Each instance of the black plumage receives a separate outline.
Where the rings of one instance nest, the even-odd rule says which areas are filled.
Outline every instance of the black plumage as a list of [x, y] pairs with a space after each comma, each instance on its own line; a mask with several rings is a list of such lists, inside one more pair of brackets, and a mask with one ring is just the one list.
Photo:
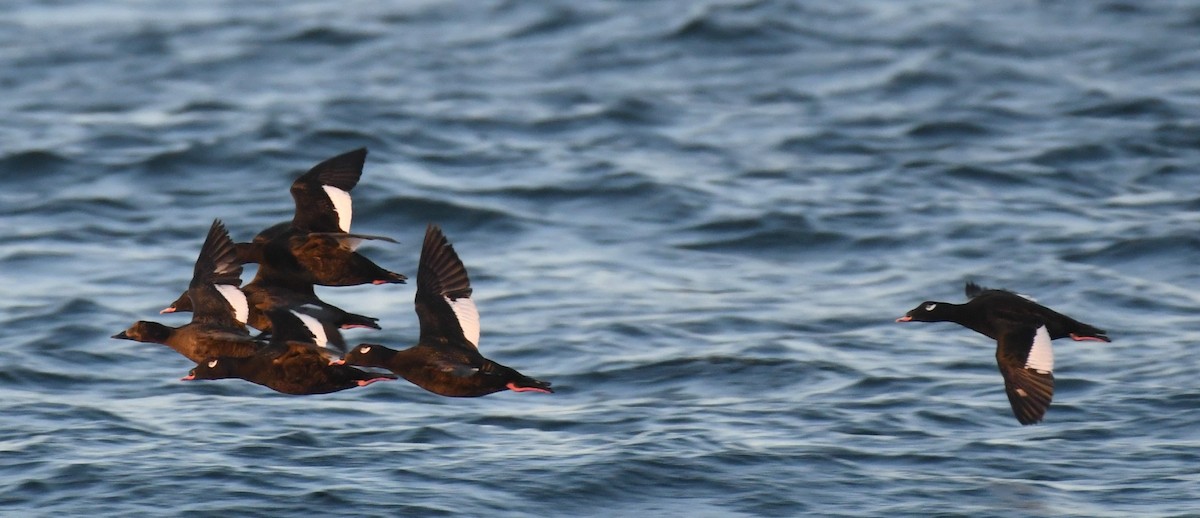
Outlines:
[[997, 340], [996, 360], [1005, 383], [1006, 392], [1015, 416], [1023, 424], [1032, 424], [1041, 421], [1051, 402], [1054, 389], [1052, 339], [1068, 338], [1079, 341], [1111, 341], [1106, 331], [1054, 311], [1028, 298], [1006, 290], [984, 288], [972, 282], [967, 282], [965, 291], [970, 300], [962, 305], [937, 301], [925, 301], [899, 318], [898, 322], [918, 321], [923, 322], [953, 322]]

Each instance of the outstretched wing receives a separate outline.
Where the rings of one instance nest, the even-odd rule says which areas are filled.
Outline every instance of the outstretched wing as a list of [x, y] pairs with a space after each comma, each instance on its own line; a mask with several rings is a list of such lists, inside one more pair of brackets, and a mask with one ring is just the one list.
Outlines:
[[418, 269], [415, 303], [420, 325], [420, 342], [431, 345], [441, 344], [470, 346], [477, 348], [480, 335], [479, 314], [471, 298], [472, 290], [466, 269], [439, 227], [431, 224], [427, 228]]
[[1050, 335], [1045, 325], [1027, 324], [1012, 327], [999, 334], [996, 356], [998, 366], [1004, 380], [1006, 393], [1015, 416], [1021, 424], [1026, 425], [1041, 421], [1051, 402], [1054, 388], [1053, 367], [1053, 355]]
[[[271, 322], [271, 332], [270, 347], [275, 354], [280, 354], [299, 345], [309, 347], [315, 350], [327, 351], [328, 338], [323, 325], [317, 318], [299, 310], [279, 308], [275, 308], [265, 311]], [[332, 355], [332, 350], [327, 353]]]
[[235, 328], [243, 327], [247, 320], [249, 307], [245, 296], [240, 289], [242, 268], [238, 255], [237, 248], [220, 220], [214, 220], [196, 262], [193, 277], [188, 290], [188, 296], [191, 300], [193, 311], [193, 321]]
[[350, 192], [357, 184], [361, 176], [367, 151], [364, 147], [326, 160], [316, 165], [292, 184], [291, 189], [296, 208], [292, 226], [303, 231], [326, 232], [349, 232], [352, 216], [352, 204]]
[[303, 246], [314, 247], [318, 245], [327, 246], [322, 241], [328, 240], [328, 242], [351, 251], [357, 250], [363, 241], [370, 240], [379, 240], [394, 243], [398, 243], [398, 241], [392, 238], [384, 236], [338, 232], [312, 232], [300, 237], [298, 241]]

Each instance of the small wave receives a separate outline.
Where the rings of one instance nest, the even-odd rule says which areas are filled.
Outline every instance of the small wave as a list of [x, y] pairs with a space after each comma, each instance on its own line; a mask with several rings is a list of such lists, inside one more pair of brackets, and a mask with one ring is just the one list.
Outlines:
[[766, 252], [791, 254], [817, 251], [828, 252], [836, 245], [848, 245], [853, 241], [844, 234], [817, 229], [809, 221], [807, 217], [796, 214], [774, 213], [762, 218], [750, 219], [735, 219], [715, 221], [686, 228], [685, 232], [700, 236], [674, 245], [679, 248], [691, 250], [762, 254]]
[[770, 4], [745, 5], [741, 6], [713, 4], [697, 9], [663, 37], [664, 41], [682, 42], [704, 48], [704, 52], [747, 54], [780, 53], [792, 51], [802, 46], [803, 42], [797, 29], [789, 24], [788, 18], [757, 7]]
[[1185, 235], [1183, 236], [1165, 236], [1125, 239], [1098, 249], [1086, 252], [1063, 254], [1065, 260], [1112, 266], [1122, 264], [1139, 264], [1148, 268], [1151, 261], [1180, 261], [1189, 262], [1196, 257], [1200, 257], [1200, 238]]
[[921, 91], [934, 90], [941, 92], [953, 91], [960, 81], [957, 77], [940, 71], [917, 69], [907, 69], [898, 71], [889, 76], [881, 86], [882, 90], [893, 95], [903, 95]]
[[1114, 152], [1109, 146], [1098, 144], [1086, 143], [1058, 147], [1043, 152], [1031, 159], [1032, 163], [1052, 167], [1063, 168], [1084, 163], [1091, 163], [1104, 162], [1110, 160], [1114, 157]]
[[549, 5], [533, 20], [521, 26], [510, 32], [508, 37], [514, 39], [522, 39], [556, 35], [566, 31], [570, 31], [593, 20], [574, 6]]
[[47, 150], [31, 150], [8, 155], [0, 159], [0, 171], [4, 172], [0, 177], [0, 184], [24, 185], [28, 181], [46, 177], [60, 177], [73, 165], [73, 161], [58, 153]]
[[369, 215], [372, 222], [385, 222], [389, 228], [421, 228], [428, 223], [435, 223], [445, 226], [457, 224], [467, 228], [488, 228], [511, 233], [521, 227], [521, 215], [508, 211], [489, 208], [481, 204], [470, 204], [438, 199], [431, 199], [394, 195], [386, 198], [360, 201], [356, 200], [356, 212]]
[[956, 165], [945, 169], [944, 174], [949, 177], [972, 183], [978, 183], [995, 187], [1014, 188], [1025, 185], [1029, 185], [1029, 175], [1021, 174], [1017, 172], [1003, 171], [972, 165]]
[[323, 26], [316, 26], [303, 29], [278, 39], [279, 43], [295, 43], [314, 44], [334, 46], [345, 46], [364, 42], [376, 38], [376, 35], [361, 31], [355, 31], [342, 28]]
[[906, 131], [907, 135], [915, 138], [940, 140], [949, 139], [960, 139], [966, 137], [980, 137], [994, 134], [988, 127], [969, 121], [934, 121], [920, 123], [915, 125]]
[[1170, 104], [1160, 99], [1154, 98], [1142, 98], [1140, 99], [1122, 99], [1110, 100], [1087, 107], [1067, 112], [1069, 115], [1081, 117], [1108, 118], [1114, 118], [1124, 120], [1140, 118], [1158, 119], [1165, 118], [1174, 118], [1178, 116], [1178, 111]]

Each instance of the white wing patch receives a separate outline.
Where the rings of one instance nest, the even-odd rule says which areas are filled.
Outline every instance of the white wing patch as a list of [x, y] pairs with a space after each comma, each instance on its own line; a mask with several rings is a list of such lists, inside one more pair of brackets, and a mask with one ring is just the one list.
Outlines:
[[245, 324], [248, 320], [248, 303], [245, 294], [236, 286], [224, 284], [216, 284], [215, 287], [232, 307], [234, 311], [234, 318], [240, 323]]
[[456, 316], [465, 338], [477, 347], [480, 339], [480, 324], [478, 311], [473, 301], [468, 297], [459, 298], [456, 300], [452, 300], [448, 297], [444, 297]]
[[1047, 374], [1052, 372], [1054, 362], [1050, 336], [1046, 327], [1041, 325], [1037, 330], [1034, 336], [1032, 345], [1028, 354], [1025, 368], [1035, 370], [1040, 374]]
[[344, 232], [349, 232], [352, 218], [352, 200], [349, 193], [338, 188], [328, 185], [322, 185], [323, 188], [333, 205], [339, 221], [339, 228]]
[[323, 326], [317, 318], [293, 310], [292, 313], [301, 320], [304, 325], [314, 337], [316, 345], [320, 347], [327, 347], [328, 339]]

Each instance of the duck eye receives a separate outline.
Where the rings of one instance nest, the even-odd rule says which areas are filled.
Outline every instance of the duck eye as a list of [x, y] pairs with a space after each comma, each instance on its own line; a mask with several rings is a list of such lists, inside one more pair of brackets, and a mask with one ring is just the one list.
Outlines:
[[219, 361], [215, 359], [210, 361], [207, 364], [209, 368], [215, 368], [218, 362]]
[[362, 346], [364, 347], [360, 347], [359, 352], [364, 354], [369, 352], [371, 349], [371, 347], [369, 346]]
[[935, 303], [925, 304], [924, 309], [926, 311], [932, 311], [936, 308], [937, 304]]

